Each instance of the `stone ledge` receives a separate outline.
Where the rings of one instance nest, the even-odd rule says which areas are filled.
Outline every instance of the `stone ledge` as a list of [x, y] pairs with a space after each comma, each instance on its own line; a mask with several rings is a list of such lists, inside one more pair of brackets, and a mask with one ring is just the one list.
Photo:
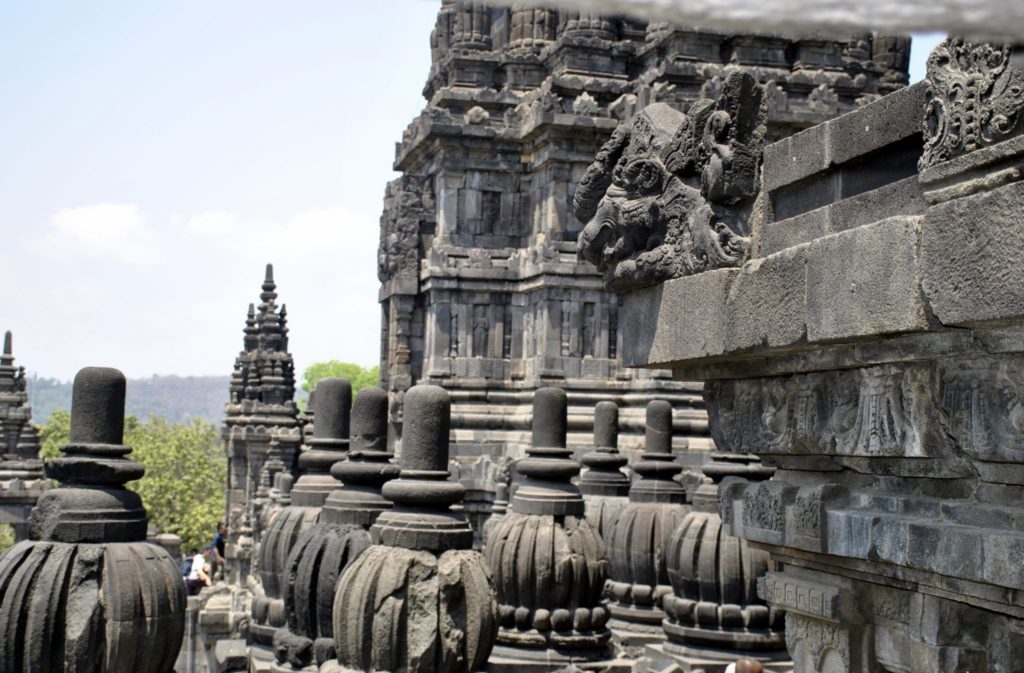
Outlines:
[[720, 270], [677, 279], [625, 295], [623, 306], [623, 360], [626, 367], [694, 367], [728, 355], [756, 352], [766, 356], [812, 349], [814, 343], [851, 341], [871, 337], [931, 330], [926, 303], [920, 289], [919, 218], [900, 216], [831, 235], [744, 264], [740, 269]]

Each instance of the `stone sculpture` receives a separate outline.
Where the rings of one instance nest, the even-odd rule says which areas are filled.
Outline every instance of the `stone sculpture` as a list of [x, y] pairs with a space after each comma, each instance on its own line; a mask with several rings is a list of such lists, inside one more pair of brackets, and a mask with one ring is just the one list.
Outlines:
[[924, 127], [925, 145], [919, 168], [924, 169], [980, 148], [994, 144], [1024, 132], [1024, 71], [1012, 64], [1010, 46], [970, 42], [955, 37], [939, 45], [930, 55], [928, 61], [928, 97]]
[[608, 658], [610, 633], [606, 626], [608, 614], [601, 600], [607, 569], [604, 547], [596, 526], [584, 518], [584, 500], [578, 488], [570, 481], [581, 469], [566, 447], [566, 392], [549, 386], [535, 392], [533, 407], [533, 441], [526, 457], [517, 462], [516, 469], [523, 478], [512, 498], [510, 511], [489, 533], [485, 550], [501, 605], [498, 643], [489, 665], [490, 671], [512, 671], [524, 666], [559, 668], [574, 662], [597, 661]]
[[629, 490], [629, 503], [614, 520], [605, 539], [609, 562], [607, 591], [611, 616], [610, 625], [620, 645], [628, 648], [646, 642], [663, 639], [661, 601], [671, 590], [666, 560], [669, 539], [690, 509], [685, 503], [686, 495], [684, 488], [672, 478], [684, 471], [671, 452], [672, 434], [672, 407], [667, 401], [654, 400], [647, 406], [646, 445], [641, 460], [632, 466], [637, 475]]
[[611, 525], [617, 515], [628, 502], [630, 479], [622, 470], [629, 460], [618, 451], [618, 407], [614, 402], [602, 401], [596, 405], [594, 415], [594, 450], [583, 455], [581, 461], [587, 468], [580, 477], [579, 488], [584, 497], [586, 518], [596, 526], [603, 539], [610, 533]]
[[684, 114], [664, 104], [649, 105], [629, 124], [618, 127], [581, 179], [573, 201], [574, 214], [585, 226], [578, 239], [579, 254], [605, 274], [607, 287], [619, 291], [718, 268], [739, 266], [747, 256], [750, 232], [747, 221], [757, 193], [767, 114], [763, 87], [749, 74], [737, 70], [727, 76], [717, 99], [700, 99]]
[[49, 481], [44, 477], [43, 464], [39, 457], [40, 443], [38, 434], [31, 422], [31, 408], [28, 404], [28, 397], [24, 367], [15, 367], [12, 344], [12, 334], [9, 330], [4, 337], [3, 350], [0, 356], [0, 522], [13, 525], [16, 540], [26, 539], [28, 535], [28, 517], [40, 494], [49, 487]]
[[490, 655], [497, 628], [497, 604], [491, 578], [482, 554], [472, 550], [473, 532], [466, 518], [450, 509], [462, 499], [463, 486], [448, 480], [450, 402], [448, 394], [439, 387], [422, 385], [411, 388], [405, 396], [404, 418], [405, 428], [401, 457], [401, 477], [385, 483], [382, 494], [396, 506], [380, 514], [370, 533], [375, 543], [348, 566], [338, 582], [333, 609], [333, 628], [338, 663], [328, 670], [391, 671], [419, 670], [425, 673], [468, 673], [481, 669]]
[[741, 657], [754, 657], [768, 671], [789, 671], [793, 665], [785, 649], [783, 611], [770, 607], [757, 594], [757, 580], [776, 567], [766, 552], [752, 548], [747, 542], [725, 534], [718, 512], [718, 485], [728, 476], [756, 481], [767, 479], [773, 472], [748, 455], [714, 454], [701, 470], [712, 482], [700, 485], [693, 499], [693, 508], [671, 535], [665, 550], [667, 569], [673, 591], [662, 598], [665, 617], [663, 627], [668, 639], [658, 647], [647, 648], [649, 660], [641, 663], [640, 669], [662, 671], [670, 661], [679, 665], [684, 671], [699, 670], [711, 673], [722, 670]]
[[391, 508], [391, 503], [383, 497], [381, 490], [384, 483], [399, 476], [400, 468], [390, 462], [391, 454], [387, 452], [387, 393], [381, 388], [365, 388], [358, 393], [352, 411], [351, 436], [347, 458], [332, 464], [333, 489], [327, 496], [316, 522], [300, 535], [292, 547], [284, 566], [283, 581], [283, 599], [287, 623], [274, 634], [274, 646], [277, 663], [273, 670], [281, 673], [329, 667], [336, 656], [332, 613], [337, 582], [346, 567], [372, 544], [369, 530], [381, 512]]
[[163, 548], [146, 542], [147, 517], [140, 497], [123, 485], [144, 476], [144, 468], [128, 458], [132, 448], [123, 445], [125, 377], [115, 369], [91, 367], [78, 371], [73, 384], [70, 438], [61, 455], [46, 464], [47, 475], [62, 485], [43, 493], [30, 517], [30, 540], [18, 543], [0, 558], [0, 669], [7, 673], [38, 673], [118, 671], [145, 673], [171, 673], [181, 645], [184, 627], [185, 587], [178, 566]]
[[312, 435], [298, 457], [299, 476], [290, 490], [290, 505], [281, 509], [267, 528], [260, 546], [258, 570], [263, 592], [254, 596], [249, 630], [253, 641], [250, 651], [250, 665], [253, 670], [268, 670], [274, 659], [275, 635], [286, 623], [285, 595], [292, 578], [288, 572], [288, 558], [299, 537], [318, 520], [324, 502], [338, 484], [328, 471], [335, 463], [344, 459], [349, 449], [350, 415], [352, 404], [351, 385], [347, 379], [329, 378], [318, 382], [313, 399], [315, 422]]

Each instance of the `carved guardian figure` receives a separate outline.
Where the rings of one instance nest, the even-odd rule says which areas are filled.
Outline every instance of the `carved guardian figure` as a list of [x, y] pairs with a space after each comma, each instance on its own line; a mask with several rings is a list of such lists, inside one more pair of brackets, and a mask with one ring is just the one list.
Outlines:
[[757, 192], [767, 113], [763, 88], [747, 73], [736, 71], [727, 76], [718, 99], [700, 99], [684, 114], [665, 104], [653, 104], [644, 109], [630, 124], [618, 127], [584, 175], [573, 200], [574, 214], [585, 226], [578, 239], [578, 255], [604, 272], [606, 285], [613, 290], [627, 290], [717, 268], [738, 266], [744, 261], [749, 245], [747, 220]]

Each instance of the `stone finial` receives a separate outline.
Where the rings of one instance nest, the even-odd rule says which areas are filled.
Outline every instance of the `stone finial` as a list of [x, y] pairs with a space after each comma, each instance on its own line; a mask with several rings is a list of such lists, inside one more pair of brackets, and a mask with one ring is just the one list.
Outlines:
[[[349, 443], [349, 423], [352, 398], [350, 381], [342, 378], [330, 378], [319, 381], [310, 399], [315, 406], [313, 434], [298, 459], [300, 475], [291, 487], [289, 505], [279, 510], [269, 522], [259, 552], [259, 573], [266, 598], [273, 600], [282, 598], [287, 581], [286, 565], [289, 554], [301, 534], [317, 520], [322, 506], [331, 492], [337, 488], [338, 483], [330, 474], [331, 466], [345, 458]], [[265, 634], [263, 640], [269, 640], [270, 633]]]
[[41, 496], [30, 518], [30, 535], [34, 539], [68, 542], [119, 542], [145, 540], [147, 517], [139, 496], [123, 487], [125, 483], [141, 478], [145, 471], [141, 465], [127, 458], [132, 449], [123, 445], [125, 378], [117, 369], [88, 367], [77, 374], [73, 383], [70, 440], [61, 450], [63, 455], [46, 463], [46, 474], [63, 483], [61, 488], [51, 490]]
[[757, 580], [775, 567], [767, 552], [750, 547], [746, 541], [726, 534], [717, 507], [719, 483], [727, 477], [740, 477], [753, 481], [764, 481], [775, 472], [750, 455], [714, 453], [701, 469], [712, 482], [701, 484], [694, 497], [695, 509], [687, 514], [671, 535], [665, 548], [666, 568], [673, 591], [663, 596], [662, 605], [667, 616], [661, 626], [669, 639], [663, 646], [670, 654], [683, 655], [696, 647], [712, 646], [718, 651], [722, 662], [734, 661], [741, 656], [774, 660], [785, 657], [784, 613], [768, 606], [758, 595]]
[[[315, 662], [318, 667], [335, 658], [335, 650], [332, 614], [335, 586], [345, 568], [371, 545], [368, 530], [382, 511], [392, 506], [381, 494], [381, 485], [399, 475], [399, 467], [389, 462], [391, 455], [381, 450], [386, 447], [388, 402], [386, 392], [378, 388], [366, 388], [360, 391], [352, 408], [350, 450], [346, 459], [334, 463], [330, 472], [336, 480], [316, 522], [298, 537], [288, 554], [283, 573], [290, 581], [284, 583], [283, 596], [286, 625], [275, 632], [273, 643], [278, 664], [289, 664], [292, 669], [301, 669]], [[335, 434], [340, 431], [340, 422], [331, 422]], [[325, 388], [318, 386], [316, 393], [324, 394]], [[341, 388], [335, 384], [326, 389]]]
[[617, 450], [619, 408], [614, 402], [602, 401], [595, 406], [594, 423], [594, 449], [583, 455], [581, 461], [588, 469], [583, 472], [579, 482], [580, 489], [584, 496], [586, 508], [586, 518], [597, 526], [603, 538], [609, 533], [611, 524], [628, 501], [630, 479], [622, 470], [627, 464], [627, 458]]
[[5, 333], [3, 351], [3, 356], [11, 356], [13, 352], [12, 349], [12, 332], [8, 330]]
[[391, 502], [382, 496], [382, 488], [385, 483], [399, 476], [400, 468], [391, 462], [392, 455], [387, 452], [388, 398], [385, 390], [378, 388], [364, 388], [357, 396], [352, 415], [350, 452], [346, 460], [333, 464], [330, 474], [344, 487], [334, 489], [327, 498], [320, 516], [322, 522], [359, 525], [368, 528], [375, 522], [381, 512], [391, 508]]
[[184, 633], [185, 590], [179, 569], [165, 549], [145, 542], [147, 519], [139, 496], [125, 488], [124, 483], [142, 477], [144, 469], [126, 457], [132, 450], [123, 444], [125, 377], [115, 369], [90, 367], [80, 370], [73, 383], [71, 441], [61, 449], [63, 456], [48, 463], [48, 474], [62, 482], [62, 487], [44, 492], [30, 518], [31, 541], [20, 542], [0, 557], [0, 670], [11, 673], [54, 673], [71, 670], [135, 671], [142, 673], [171, 673]]
[[628, 462], [625, 456], [618, 452], [618, 426], [619, 408], [614, 402], [602, 401], [595, 406], [594, 423], [594, 450], [583, 455], [581, 462], [588, 468], [582, 475], [580, 481], [580, 490], [586, 495], [627, 496], [629, 488], [629, 479], [621, 470]]
[[471, 550], [472, 532], [465, 518], [449, 509], [462, 500], [463, 486], [447, 480], [450, 401], [447, 392], [436, 386], [420, 385], [410, 388], [405, 397], [401, 477], [384, 485], [383, 494], [397, 506], [395, 510], [383, 512], [371, 531], [379, 543], [366, 550], [344, 572], [338, 583], [333, 610], [333, 622], [338, 663], [344, 668], [365, 671], [421, 670], [425, 673], [470, 673], [484, 666], [494, 644], [498, 603], [481, 553]]
[[584, 504], [580, 490], [570, 481], [579, 473], [579, 465], [565, 446], [567, 419], [566, 391], [558, 388], [542, 388], [534, 394], [533, 445], [515, 467], [525, 477], [512, 498], [511, 511], [488, 532], [486, 555], [499, 593], [501, 626], [496, 653], [512, 662], [510, 670], [529, 661], [541, 660], [553, 664], [606, 659], [609, 632], [605, 626], [608, 614], [600, 603], [607, 563], [601, 538], [595, 525], [583, 518]]
[[672, 453], [672, 406], [665, 400], [653, 400], [647, 406], [645, 446], [642, 458], [632, 467], [638, 476], [629, 490], [629, 502], [615, 519], [605, 537], [609, 560], [609, 580], [607, 590], [612, 618], [610, 625], [613, 630], [621, 632], [623, 641], [634, 644], [663, 639], [661, 625], [664, 615], [660, 608], [661, 597], [671, 592], [665, 559], [665, 550], [670, 536], [687, 514], [689, 507], [685, 505], [685, 489], [673, 479], [683, 470]]

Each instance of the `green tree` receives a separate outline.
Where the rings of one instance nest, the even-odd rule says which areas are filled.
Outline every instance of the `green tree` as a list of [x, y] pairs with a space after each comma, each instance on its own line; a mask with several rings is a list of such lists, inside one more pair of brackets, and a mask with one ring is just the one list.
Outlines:
[[[134, 449], [130, 457], [146, 467], [145, 477], [126, 485], [142, 497], [151, 521], [160, 531], [181, 536], [183, 549], [200, 548], [210, 542], [217, 522], [225, 513], [226, 459], [219, 443], [219, 434], [213, 425], [198, 419], [186, 423], [172, 424], [161, 418], [152, 416], [142, 423], [133, 415], [125, 418], [125, 443]], [[65, 411], [56, 411], [40, 429], [43, 446], [41, 454], [46, 460], [59, 455], [59, 447], [67, 443], [70, 429], [70, 415]]]
[[348, 379], [352, 385], [353, 395], [363, 388], [379, 385], [380, 379], [379, 365], [368, 369], [356, 364], [333, 360], [325, 362], [315, 363], [309, 366], [304, 370], [301, 388], [308, 393], [312, 392], [320, 380], [325, 378], [340, 377]]
[[14, 530], [12, 526], [8, 524], [0, 524], [0, 555], [15, 544], [15, 539]]

